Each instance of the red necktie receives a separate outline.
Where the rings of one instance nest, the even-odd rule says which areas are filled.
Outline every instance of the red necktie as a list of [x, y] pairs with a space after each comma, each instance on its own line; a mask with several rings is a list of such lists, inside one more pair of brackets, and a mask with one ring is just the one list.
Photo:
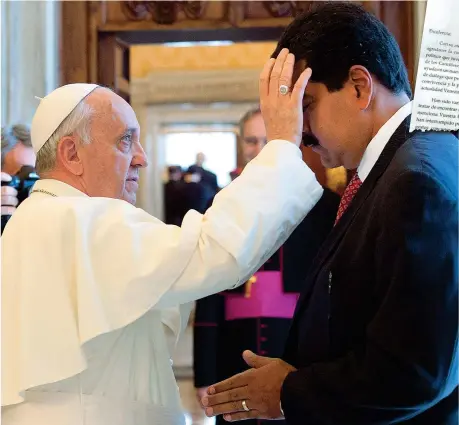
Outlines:
[[349, 183], [345, 190], [341, 199], [335, 222], [335, 226], [336, 225], [348, 207], [358, 190], [362, 184], [361, 180], [356, 172]]

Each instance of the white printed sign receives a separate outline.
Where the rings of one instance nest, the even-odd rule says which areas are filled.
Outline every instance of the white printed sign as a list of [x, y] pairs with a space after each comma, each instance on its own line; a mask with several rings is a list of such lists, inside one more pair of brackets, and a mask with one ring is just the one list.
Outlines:
[[419, 130], [426, 130], [449, 131], [459, 129], [459, 0], [428, 0], [427, 6], [415, 92], [413, 110], [410, 131]]

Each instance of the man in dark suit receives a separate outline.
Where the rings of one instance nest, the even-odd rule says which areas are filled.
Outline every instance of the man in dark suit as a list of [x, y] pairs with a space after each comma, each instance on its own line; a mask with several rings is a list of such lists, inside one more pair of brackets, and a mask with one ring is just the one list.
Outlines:
[[209, 187], [205, 184], [201, 182], [201, 175], [197, 173], [193, 174], [188, 172], [183, 173], [180, 166], [168, 166], [169, 179], [164, 188], [165, 220], [166, 224], [181, 226], [184, 217], [188, 211], [192, 209], [197, 211], [202, 214], [205, 212], [214, 195]]
[[201, 182], [207, 185], [214, 195], [220, 190], [218, 185], [217, 178], [216, 174], [204, 168], [204, 164], [206, 159], [204, 154], [200, 151], [196, 156], [196, 160], [195, 164], [190, 166], [187, 171], [189, 173], [194, 174], [198, 173], [201, 177]]
[[[295, 230], [280, 249], [243, 285], [237, 288], [197, 300], [194, 327], [193, 354], [194, 380], [199, 399], [203, 396], [209, 385], [244, 371], [249, 368], [240, 355], [246, 348], [258, 354], [273, 357], [282, 355], [298, 296], [313, 260], [325, 238], [332, 228], [340, 200], [339, 195], [325, 188], [321, 199]], [[243, 158], [248, 162], [253, 160], [261, 151], [266, 143], [266, 131], [260, 109], [256, 108], [247, 112], [239, 123]], [[263, 425], [266, 421], [255, 419], [246, 421], [244, 425]], [[216, 425], [221, 425], [226, 423], [222, 417], [216, 417]], [[279, 421], [277, 425], [283, 425], [284, 421]]]
[[[458, 420], [458, 140], [450, 132], [409, 132], [411, 93], [406, 71], [397, 42], [379, 20], [356, 5], [335, 2], [325, 4], [295, 20], [282, 36], [274, 56], [284, 61], [286, 47], [295, 55], [295, 75], [307, 66], [312, 68], [312, 77], [306, 89], [303, 103], [305, 140], [320, 154], [323, 164], [329, 167], [341, 165], [356, 172], [342, 198], [335, 225], [312, 265], [296, 308], [283, 359], [272, 359], [245, 352], [243, 356], [252, 369], [211, 387], [202, 401], [208, 415], [227, 414], [226, 420], [284, 417], [290, 425], [362, 425], [403, 423], [409, 425], [454, 425]], [[280, 104], [270, 103], [263, 111], [269, 139], [284, 137], [275, 130], [282, 113]], [[291, 86], [284, 69], [289, 67], [287, 58], [281, 75], [275, 65], [270, 77], [273, 89], [277, 78], [279, 84]]]
[[202, 181], [202, 175], [196, 172], [197, 173], [185, 172], [183, 180], [185, 182], [184, 193], [184, 201], [187, 206], [187, 210], [192, 209], [197, 211], [202, 214], [208, 209], [216, 193], [207, 184]]
[[180, 166], [168, 166], [168, 180], [164, 186], [164, 195], [165, 223], [173, 225], [181, 226], [182, 220], [189, 208], [188, 207], [185, 200], [185, 190], [186, 185], [183, 179], [182, 170]]

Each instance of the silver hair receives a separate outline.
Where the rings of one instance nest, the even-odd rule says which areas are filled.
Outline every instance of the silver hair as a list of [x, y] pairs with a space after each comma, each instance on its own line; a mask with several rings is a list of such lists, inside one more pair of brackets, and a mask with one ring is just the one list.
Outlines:
[[56, 164], [57, 147], [61, 139], [67, 136], [75, 135], [78, 136], [82, 143], [88, 144], [91, 140], [90, 135], [90, 125], [94, 109], [83, 100], [75, 108], [59, 126], [37, 153], [36, 162], [36, 169], [39, 174], [51, 171], [55, 168]]

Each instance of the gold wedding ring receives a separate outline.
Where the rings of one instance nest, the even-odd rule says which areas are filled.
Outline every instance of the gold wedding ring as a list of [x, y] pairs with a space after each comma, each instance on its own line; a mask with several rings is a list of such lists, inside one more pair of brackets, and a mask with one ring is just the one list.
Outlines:
[[279, 91], [281, 95], [286, 95], [289, 91], [289, 87], [286, 85], [282, 85], [279, 87]]
[[243, 400], [242, 402], [242, 406], [245, 412], [246, 410], [246, 412], [250, 411], [250, 410], [247, 405], [246, 402], [246, 400]]

